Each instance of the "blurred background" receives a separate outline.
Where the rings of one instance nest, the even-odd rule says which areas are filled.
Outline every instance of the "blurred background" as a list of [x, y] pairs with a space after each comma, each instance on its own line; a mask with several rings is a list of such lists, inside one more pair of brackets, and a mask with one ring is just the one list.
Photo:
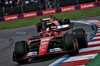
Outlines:
[[0, 17], [9, 15], [18, 14], [29, 12], [38, 11], [49, 9], [56, 8], [65, 7], [63, 6], [77, 5], [85, 3], [96, 2], [100, 0], [0, 0]]

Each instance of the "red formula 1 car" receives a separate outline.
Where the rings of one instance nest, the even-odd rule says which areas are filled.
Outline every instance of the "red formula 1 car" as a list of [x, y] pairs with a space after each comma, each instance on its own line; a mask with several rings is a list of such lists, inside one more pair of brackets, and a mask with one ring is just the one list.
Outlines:
[[40, 21], [41, 22], [36, 24], [36, 28], [37, 32], [41, 32], [42, 27], [43, 28], [46, 28], [52, 25], [53, 26], [57, 26], [66, 24], [70, 24], [70, 20], [68, 19], [63, 19], [65, 20], [59, 19], [59, 20], [56, 18], [51, 16], [50, 18], [45, 18], [40, 20]]
[[[20, 64], [23, 63], [29, 62], [28, 61], [28, 59], [32, 58], [36, 58], [40, 57], [49, 56], [53, 54], [68, 53], [70, 56], [71, 54], [74, 55], [79, 53], [79, 48], [83, 48], [88, 46], [87, 43], [87, 39], [86, 34], [84, 30], [82, 28], [73, 30], [72, 28], [72, 25], [63, 25], [59, 26], [55, 26], [51, 27], [51, 29], [50, 30], [42, 31], [39, 33], [39, 37], [31, 37], [29, 38], [30, 40], [28, 45], [26, 41], [19, 41], [15, 43], [15, 47], [13, 53], [13, 61], [15, 61]], [[71, 33], [69, 30], [69, 29], [72, 29]], [[64, 31], [65, 30], [67, 31]]]

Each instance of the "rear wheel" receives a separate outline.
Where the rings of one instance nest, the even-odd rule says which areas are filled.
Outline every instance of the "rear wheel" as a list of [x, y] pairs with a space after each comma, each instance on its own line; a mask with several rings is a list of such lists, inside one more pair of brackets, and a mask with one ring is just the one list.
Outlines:
[[71, 55], [74, 55], [79, 53], [78, 45], [77, 40], [74, 36], [74, 34], [65, 34], [64, 37], [64, 41], [65, 47], [67, 51], [71, 51], [67, 54]]
[[70, 20], [68, 19], [64, 19], [63, 24], [70, 24]]
[[79, 48], [84, 48], [88, 46], [86, 33], [84, 29], [80, 28], [81, 29], [76, 29], [72, 31], [76, 34], [75, 35], [77, 38], [79, 46]]
[[27, 42], [25, 41], [19, 41], [15, 43], [15, 46], [13, 54], [13, 60], [17, 61], [17, 63], [22, 64], [23, 63], [27, 63], [28, 61], [28, 59], [19, 60], [21, 59], [21, 58], [27, 54], [29, 49], [28, 50]]
[[37, 23], [36, 26], [37, 33], [38, 32], [40, 32], [42, 28], [42, 21], [41, 23]]
[[63, 24], [62, 20], [60, 20], [58, 21], [60, 25], [64, 25]]

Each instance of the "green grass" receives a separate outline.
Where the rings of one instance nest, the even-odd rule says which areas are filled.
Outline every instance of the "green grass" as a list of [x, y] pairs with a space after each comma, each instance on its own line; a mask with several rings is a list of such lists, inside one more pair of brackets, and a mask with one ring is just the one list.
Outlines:
[[[71, 12], [67, 12], [55, 14], [53, 16], [57, 17], [59, 19], [67, 18], [72, 19], [82, 18], [87, 17], [96, 16], [100, 15], [100, 7], [96, 8], [94, 8], [82, 10], [73, 11]], [[29, 26], [34, 25], [38, 22], [39, 22], [40, 19], [43, 18], [49, 17], [49, 15], [45, 16], [42, 16], [29, 18], [16, 20], [13, 21], [3, 22], [0, 23], [0, 30], [7, 29], [15, 28], [20, 27]]]
[[94, 59], [89, 62], [86, 66], [100, 66], [100, 52]]

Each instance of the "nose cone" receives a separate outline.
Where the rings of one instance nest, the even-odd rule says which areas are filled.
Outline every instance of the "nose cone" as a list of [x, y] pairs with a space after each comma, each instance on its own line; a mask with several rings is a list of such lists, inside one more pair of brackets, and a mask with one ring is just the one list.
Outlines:
[[48, 45], [49, 45], [49, 41], [47, 42], [48, 41], [44, 41], [42, 42], [41, 43], [39, 49], [39, 55], [42, 55], [47, 53]]

